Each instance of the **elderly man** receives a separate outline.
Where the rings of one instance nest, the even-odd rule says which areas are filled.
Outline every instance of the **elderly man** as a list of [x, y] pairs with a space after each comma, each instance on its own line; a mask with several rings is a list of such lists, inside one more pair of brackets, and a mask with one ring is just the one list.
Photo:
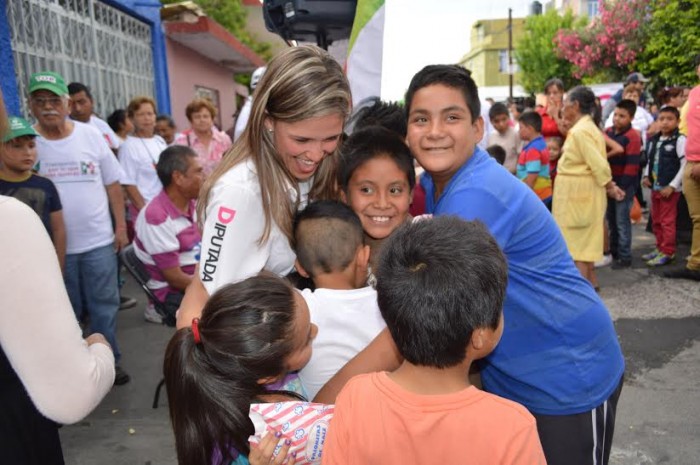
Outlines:
[[[36, 140], [37, 144], [39, 173], [53, 181], [62, 200], [67, 237], [64, 279], [71, 303], [78, 319], [82, 319], [86, 311], [90, 315], [90, 331], [104, 334], [114, 351], [116, 366], [115, 384], [120, 385], [129, 382], [129, 376], [119, 365], [120, 354], [116, 338], [116, 316], [119, 306], [116, 250], [128, 244], [124, 215], [124, 201], [119, 180], [121, 173], [120, 166], [101, 134], [92, 126], [68, 119], [69, 109], [68, 89], [63, 78], [59, 74], [51, 72], [32, 73], [29, 82], [29, 107], [37, 122], [35, 128], [39, 135]], [[115, 220], [114, 231], [110, 215], [110, 207]]]
[[[171, 326], [175, 326], [175, 314], [180, 305], [186, 288], [191, 281], [199, 256], [201, 235], [194, 219], [195, 205], [204, 177], [203, 168], [199, 161], [197, 153], [187, 146], [174, 145], [163, 151], [156, 166], [158, 176], [164, 187], [162, 191], [147, 204], [139, 214], [135, 226], [136, 234], [134, 245], [137, 257], [143, 262], [151, 278], [147, 285], [166, 309], [165, 323]], [[150, 302], [143, 315], [146, 321], [161, 323], [162, 319]]]
[[[78, 82], [73, 82], [67, 85], [70, 98], [70, 115], [73, 120], [92, 125], [102, 134], [110, 148], [116, 154], [118, 149], [121, 144], [121, 140], [106, 122], [94, 114], [94, 100], [89, 88], [83, 84]], [[120, 310], [131, 308], [136, 306], [137, 302], [135, 298], [120, 295]], [[121, 277], [119, 281], [123, 284]]]

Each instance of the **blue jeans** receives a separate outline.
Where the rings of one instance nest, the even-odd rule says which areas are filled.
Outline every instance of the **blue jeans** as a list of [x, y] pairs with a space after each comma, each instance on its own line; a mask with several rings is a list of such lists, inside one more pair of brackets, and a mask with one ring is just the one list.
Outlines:
[[610, 241], [610, 249], [613, 256], [621, 260], [631, 260], [632, 226], [630, 217], [630, 213], [634, 198], [636, 189], [634, 185], [625, 188], [625, 197], [622, 201], [618, 201], [608, 198], [608, 202], [606, 215], [609, 227]]
[[112, 244], [86, 252], [77, 254], [67, 254], [65, 260], [65, 273], [64, 280], [70, 300], [77, 318], [80, 322], [86, 310], [90, 317], [90, 333], [96, 332], [103, 334], [112, 347], [115, 356], [115, 360], [118, 364], [120, 354], [116, 338], [116, 318], [119, 307], [118, 272], [118, 262]]

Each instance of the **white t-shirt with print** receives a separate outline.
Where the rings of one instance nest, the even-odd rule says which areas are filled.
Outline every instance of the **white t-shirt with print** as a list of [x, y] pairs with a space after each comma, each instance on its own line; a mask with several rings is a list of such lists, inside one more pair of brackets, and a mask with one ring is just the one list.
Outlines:
[[322, 288], [311, 291], [307, 289], [301, 292], [309, 308], [311, 320], [318, 328], [318, 333], [312, 344], [312, 355], [310, 361], [298, 374], [310, 399], [351, 359], [366, 347], [386, 326], [377, 303], [377, 292], [370, 286], [362, 288], [353, 290], [335, 290]]
[[[204, 225], [202, 233], [201, 256], [199, 266], [200, 277], [205, 287], [210, 295], [224, 285], [245, 279], [264, 270], [283, 276], [292, 271], [296, 257], [287, 238], [277, 225], [273, 222], [268, 240], [262, 244], [257, 243], [264, 232], [265, 220], [262, 204], [261, 188], [253, 161], [248, 159], [236, 165], [218, 179], [209, 194]], [[298, 184], [301, 196], [300, 208], [304, 207], [308, 197], [310, 183], [306, 182]], [[290, 186], [290, 198], [295, 198], [296, 190]]]
[[112, 243], [114, 239], [108, 199], [105, 187], [120, 180], [121, 172], [120, 166], [101, 133], [91, 126], [73, 120], [74, 129], [70, 135], [60, 140], [48, 140], [42, 137], [37, 137], [38, 167], [39, 174], [52, 180], [58, 190], [62, 204], [67, 237], [67, 254], [74, 254], [86, 252]]
[[118, 152], [118, 156], [124, 175], [121, 180], [121, 185], [132, 185], [137, 187], [146, 204], [153, 199], [163, 188], [163, 187], [157, 175], [156, 166], [160, 156], [161, 152], [167, 148], [167, 144], [160, 136], [156, 136], [149, 138], [141, 138], [128, 136], [126, 140], [120, 147]]
[[105, 121], [93, 114], [90, 118], [89, 123], [88, 123], [100, 131], [105, 139], [110, 149], [115, 150], [119, 148], [121, 144], [121, 140], [112, 129]]

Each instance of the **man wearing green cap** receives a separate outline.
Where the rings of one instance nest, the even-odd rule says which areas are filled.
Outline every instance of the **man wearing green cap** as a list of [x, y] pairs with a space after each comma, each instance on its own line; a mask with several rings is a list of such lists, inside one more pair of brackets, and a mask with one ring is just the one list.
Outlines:
[[[38, 172], [53, 181], [61, 197], [67, 234], [67, 240], [64, 279], [71, 303], [78, 319], [82, 319], [85, 312], [90, 313], [90, 331], [103, 333], [112, 347], [117, 365], [115, 384], [123, 384], [129, 381], [129, 375], [119, 367], [120, 353], [116, 338], [116, 315], [119, 307], [118, 266], [115, 251], [128, 244], [124, 215], [124, 201], [120, 184], [121, 168], [100, 132], [90, 125], [68, 119], [69, 111], [68, 89], [62, 76], [53, 72], [39, 72], [31, 75], [29, 82], [29, 107], [37, 122]], [[110, 208], [114, 218], [114, 230], [110, 216]]]
[[55, 186], [51, 180], [33, 173], [33, 168], [37, 160], [36, 140], [37, 134], [27, 121], [19, 117], [10, 117], [8, 121], [9, 125], [9, 132], [3, 137], [0, 146], [0, 195], [14, 197], [31, 207], [40, 217], [53, 241], [62, 271], [63, 271], [66, 247], [66, 233], [63, 218], [61, 201]]

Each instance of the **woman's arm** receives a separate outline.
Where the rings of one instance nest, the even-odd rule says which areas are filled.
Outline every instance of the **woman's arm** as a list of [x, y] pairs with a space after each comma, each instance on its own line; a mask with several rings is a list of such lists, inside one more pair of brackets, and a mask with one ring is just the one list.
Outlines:
[[110, 347], [97, 335], [85, 341], [68, 298], [53, 245], [37, 215], [25, 205], [12, 199], [0, 199], [0, 217], [8, 220], [0, 222], [0, 255], [4, 260], [0, 272], [0, 281], [4, 289], [0, 311], [0, 344], [38, 410], [48, 418], [60, 423], [74, 423], [85, 417], [96, 407], [114, 383], [114, 357]]
[[180, 329], [188, 327], [192, 324], [192, 320], [201, 316], [202, 310], [208, 299], [209, 295], [199, 276], [199, 265], [196, 266], [194, 275], [191, 282], [187, 287], [185, 294], [180, 307], [176, 315], [176, 329]]
[[314, 398], [314, 402], [333, 404], [338, 394], [347, 382], [354, 376], [365, 373], [381, 371], [392, 371], [399, 367], [403, 360], [399, 353], [389, 332], [388, 329], [384, 329], [366, 348], [352, 359], [332, 378], [323, 387]]

